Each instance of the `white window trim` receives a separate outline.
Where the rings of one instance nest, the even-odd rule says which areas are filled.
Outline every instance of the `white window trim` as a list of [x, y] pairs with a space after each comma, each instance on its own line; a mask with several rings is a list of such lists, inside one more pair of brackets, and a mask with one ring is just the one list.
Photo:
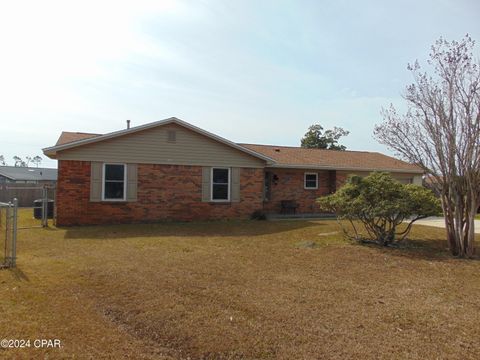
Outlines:
[[[126, 201], [127, 179], [127, 164], [125, 163], [115, 163], [111, 162], [113, 163], [103, 163], [102, 178], [102, 201], [106, 201], [111, 202], [120, 201], [118, 202]], [[121, 199], [115, 199], [105, 198], [105, 178], [106, 170], [105, 172], [106, 165], [123, 165], [124, 167], [123, 198]]]
[[[318, 188], [319, 179], [318, 178], [318, 173], [314, 172], [305, 172], [304, 175], [304, 189], [307, 190], [317, 190]], [[306, 181], [307, 175], [315, 175], [316, 177], [316, 186], [314, 187], [307, 187], [306, 185]]]
[[[225, 167], [213, 167], [211, 168], [210, 181], [210, 201], [213, 202], [230, 202], [231, 192], [231, 168]], [[213, 179], [213, 173], [215, 169], [219, 169], [228, 170], [228, 188], [227, 199], [213, 199], [213, 184], [214, 186]]]

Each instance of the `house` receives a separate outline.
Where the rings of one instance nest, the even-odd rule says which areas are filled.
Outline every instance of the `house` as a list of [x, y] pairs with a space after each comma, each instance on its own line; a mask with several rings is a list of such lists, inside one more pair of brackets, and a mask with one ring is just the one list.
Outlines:
[[55, 184], [57, 180], [57, 169], [47, 168], [41, 168], [5, 166], [0, 166], [0, 184], [6, 184], [4, 183], [13, 184]]
[[296, 203], [296, 213], [314, 213], [318, 211], [315, 205], [316, 198], [335, 191], [351, 173], [366, 174], [372, 171], [389, 171], [400, 181], [421, 184], [422, 172], [418, 167], [379, 153], [366, 152], [307, 149], [292, 147], [234, 143], [176, 118], [164, 120], [105, 134], [63, 132], [55, 146], [43, 149], [45, 156], [58, 160], [57, 209], [57, 225], [70, 225], [143, 222], [165, 220], [193, 220], [247, 218], [256, 210], [263, 210], [268, 213], [279, 213], [286, 201]]

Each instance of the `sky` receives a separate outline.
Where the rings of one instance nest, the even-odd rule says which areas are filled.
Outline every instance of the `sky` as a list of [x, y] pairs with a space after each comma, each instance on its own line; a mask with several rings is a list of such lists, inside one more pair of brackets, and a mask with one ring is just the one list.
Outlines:
[[311, 124], [319, 123], [325, 128], [339, 126], [351, 132], [342, 142], [351, 150], [391, 152], [373, 139], [373, 126], [382, 121], [380, 110], [392, 103], [402, 108], [402, 91], [412, 80], [406, 65], [418, 59], [422, 64], [426, 59], [431, 45], [441, 36], [451, 40], [461, 38], [467, 33], [480, 42], [480, 2], [472, 0], [400, 1], [282, 1], [219, 0], [175, 1], [150, 0], [122, 1], [1, 1], [0, 9], [0, 150], [9, 165], [13, 164], [12, 156], [43, 156], [42, 166], [56, 167], [56, 161], [47, 158], [41, 153], [42, 148], [54, 145], [62, 130], [104, 133], [125, 128], [126, 119], [131, 119], [133, 126], [174, 116], [235, 142], [298, 146], [301, 138]]

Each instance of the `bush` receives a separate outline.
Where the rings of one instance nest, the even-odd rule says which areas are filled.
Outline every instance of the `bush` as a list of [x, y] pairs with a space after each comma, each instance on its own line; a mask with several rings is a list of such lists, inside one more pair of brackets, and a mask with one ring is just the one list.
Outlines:
[[[402, 240], [408, 235], [414, 222], [420, 219], [441, 214], [440, 202], [431, 191], [421, 186], [411, 184], [405, 185], [392, 178], [389, 173], [375, 172], [366, 177], [352, 176], [347, 179], [346, 183], [336, 193], [316, 200], [322, 210], [335, 213], [338, 219], [348, 220], [353, 230], [353, 235], [343, 226], [344, 233], [349, 237], [358, 240], [365, 240], [360, 236], [354, 221], [360, 221], [364, 226], [371, 240], [386, 246], [398, 240]], [[405, 221], [407, 225], [399, 231], [398, 226]]]
[[261, 210], [257, 210], [253, 212], [250, 217], [251, 220], [266, 220], [266, 214]]

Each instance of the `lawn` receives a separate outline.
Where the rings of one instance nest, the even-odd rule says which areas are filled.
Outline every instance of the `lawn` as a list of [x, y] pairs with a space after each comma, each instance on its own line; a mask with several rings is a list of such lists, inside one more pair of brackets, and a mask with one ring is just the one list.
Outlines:
[[[354, 244], [343, 239], [334, 221], [288, 221], [268, 222], [237, 221], [233, 222], [179, 223], [19, 230], [18, 269], [0, 271], [0, 338], [17, 339], [61, 339], [61, 349], [0, 349], [0, 358], [48, 358], [215, 359], [225, 358], [252, 359], [361, 359], [365, 358], [406, 359], [475, 359], [480, 352], [480, 261], [452, 259], [447, 252], [442, 229], [417, 226], [403, 248], [390, 249]], [[30, 212], [22, 211], [22, 223], [30, 220]]]

